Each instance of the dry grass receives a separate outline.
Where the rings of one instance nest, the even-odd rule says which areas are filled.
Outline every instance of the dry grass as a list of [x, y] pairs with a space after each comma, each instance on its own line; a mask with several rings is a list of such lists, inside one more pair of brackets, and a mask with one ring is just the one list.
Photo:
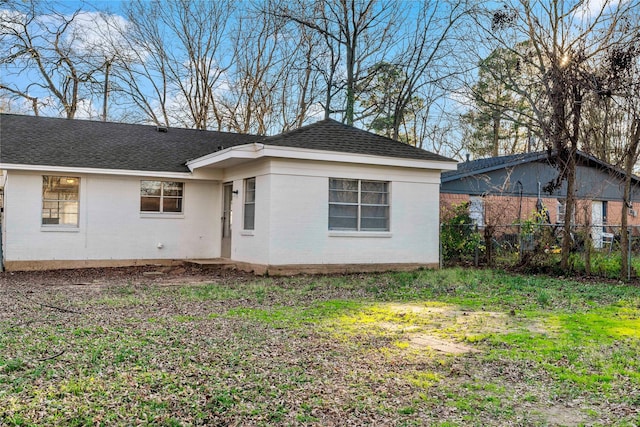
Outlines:
[[205, 274], [194, 270], [145, 277], [142, 269], [1, 275], [0, 279], [0, 425], [416, 425], [639, 425], [640, 381], [638, 354], [640, 347], [640, 295], [639, 288], [522, 277], [487, 271], [448, 270], [433, 272], [270, 279], [230, 273]]

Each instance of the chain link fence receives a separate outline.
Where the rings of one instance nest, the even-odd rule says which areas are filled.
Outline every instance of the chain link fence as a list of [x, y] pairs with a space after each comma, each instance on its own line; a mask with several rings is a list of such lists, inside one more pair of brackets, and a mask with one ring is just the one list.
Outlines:
[[486, 266], [502, 268], [517, 268], [527, 271], [571, 273], [594, 275], [609, 278], [634, 278], [640, 269], [640, 226], [628, 226], [628, 271], [622, 271], [621, 227], [614, 225], [572, 225], [570, 234], [569, 272], [559, 272], [564, 228], [563, 224], [554, 224], [525, 222], [517, 224], [503, 225], [483, 225], [447, 222], [441, 225], [440, 241], [441, 247], [441, 262], [442, 266], [461, 265]]

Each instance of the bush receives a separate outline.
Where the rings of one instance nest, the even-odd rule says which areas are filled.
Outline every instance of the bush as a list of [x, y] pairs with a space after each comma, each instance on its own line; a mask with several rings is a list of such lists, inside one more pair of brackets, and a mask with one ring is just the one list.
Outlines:
[[[592, 274], [608, 278], [617, 278], [620, 276], [621, 266], [621, 258], [620, 254], [611, 254], [594, 252], [591, 256], [591, 270]], [[585, 263], [583, 254], [576, 254], [578, 253], [569, 255], [569, 262], [570, 270], [581, 273], [585, 273]]]
[[452, 206], [450, 210], [444, 216], [443, 222], [441, 226], [441, 241], [444, 261], [455, 262], [464, 260], [474, 256], [477, 251], [484, 252], [484, 248], [481, 235], [475, 231], [475, 226], [472, 222], [469, 212], [469, 203], [467, 202], [461, 204]]

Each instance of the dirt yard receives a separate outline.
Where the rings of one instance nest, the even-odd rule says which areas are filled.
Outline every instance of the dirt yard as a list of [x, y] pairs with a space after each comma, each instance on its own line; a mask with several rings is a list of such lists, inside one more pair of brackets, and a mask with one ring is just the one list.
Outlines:
[[215, 271], [189, 267], [139, 267], [0, 274], [0, 425], [392, 425], [481, 426], [612, 425], [629, 426], [640, 425], [640, 289], [632, 286], [598, 284], [513, 275], [501, 272], [457, 269], [403, 273], [268, 278], [227, 270]]

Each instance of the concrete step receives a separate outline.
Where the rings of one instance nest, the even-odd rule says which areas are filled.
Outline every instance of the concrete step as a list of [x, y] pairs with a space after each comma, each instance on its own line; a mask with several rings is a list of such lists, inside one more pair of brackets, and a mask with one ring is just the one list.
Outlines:
[[224, 258], [215, 258], [213, 259], [192, 259], [183, 261], [185, 264], [190, 265], [197, 266], [201, 268], [214, 269], [236, 269], [237, 267], [235, 262], [231, 260]]

